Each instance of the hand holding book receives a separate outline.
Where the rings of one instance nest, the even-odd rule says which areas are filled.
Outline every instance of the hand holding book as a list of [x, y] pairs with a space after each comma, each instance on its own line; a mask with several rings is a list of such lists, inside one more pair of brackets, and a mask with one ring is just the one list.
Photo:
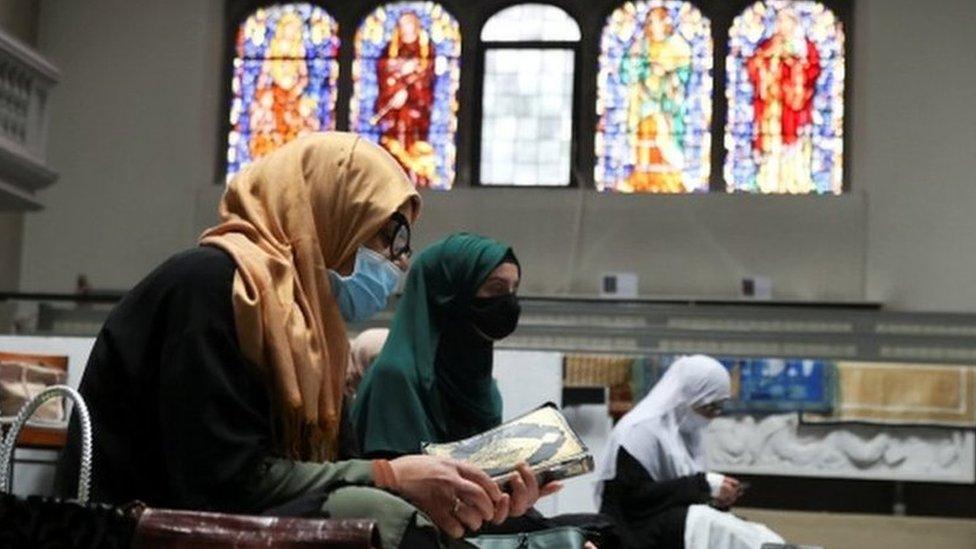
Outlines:
[[553, 481], [540, 485], [539, 479], [526, 462], [517, 464], [515, 471], [497, 481], [503, 492], [511, 496], [509, 516], [516, 517], [524, 515], [529, 509], [533, 507], [538, 499], [555, 493], [562, 489], [562, 483]]
[[392, 471], [392, 480], [380, 486], [397, 492], [423, 510], [437, 525], [440, 529], [452, 537], [461, 537], [466, 530], [477, 531], [485, 522], [502, 523], [509, 515], [511, 496], [503, 493], [492, 479], [477, 467], [459, 461], [432, 456], [413, 455], [401, 457], [388, 462], [388, 466]]
[[[525, 464], [534, 476], [535, 486], [548, 486], [551, 482], [587, 473], [593, 469], [593, 459], [591, 454], [554, 405], [550, 403], [488, 431], [460, 441], [441, 444], [424, 444], [423, 453], [447, 457], [466, 462], [481, 468], [500, 485], [513, 484], [506, 491], [513, 493], [522, 474], [518, 472], [520, 464]], [[529, 483], [521, 479], [528, 489]]]

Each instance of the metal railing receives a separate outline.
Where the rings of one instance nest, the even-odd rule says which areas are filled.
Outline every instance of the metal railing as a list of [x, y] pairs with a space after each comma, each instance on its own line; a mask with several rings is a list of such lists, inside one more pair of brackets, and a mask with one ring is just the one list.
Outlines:
[[[848, 359], [903, 362], [976, 363], [976, 314], [956, 313], [914, 313], [885, 311], [877, 303], [819, 303], [652, 299], [631, 301], [523, 296], [521, 321], [515, 334], [497, 344], [502, 348], [553, 350], [571, 352], [608, 352], [640, 355], [702, 353], [733, 357]], [[106, 292], [86, 295], [0, 292], [0, 333], [17, 333], [61, 335], [95, 335], [123, 292]], [[393, 306], [370, 321], [349, 327], [354, 332], [367, 328], [389, 326]]]

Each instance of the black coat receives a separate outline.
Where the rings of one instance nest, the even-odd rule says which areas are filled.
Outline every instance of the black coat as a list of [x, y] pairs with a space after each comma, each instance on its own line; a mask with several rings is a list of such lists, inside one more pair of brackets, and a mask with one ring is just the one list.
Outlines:
[[689, 505], [707, 503], [710, 499], [710, 489], [704, 473], [656, 483], [637, 459], [621, 447], [616, 456], [616, 477], [604, 483], [600, 512], [610, 517], [615, 521], [625, 549], [680, 549], [684, 547], [684, 527]]

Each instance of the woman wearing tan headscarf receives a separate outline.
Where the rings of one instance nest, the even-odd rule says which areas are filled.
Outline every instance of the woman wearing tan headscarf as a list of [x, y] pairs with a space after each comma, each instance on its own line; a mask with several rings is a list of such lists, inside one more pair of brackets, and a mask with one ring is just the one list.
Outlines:
[[[378, 520], [384, 547], [437, 545], [439, 536], [431, 521], [453, 537], [507, 517], [509, 500], [483, 472], [460, 463], [413, 455], [390, 461], [334, 461], [349, 349], [344, 319], [361, 320], [382, 309], [408, 263], [410, 226], [419, 215], [420, 199], [397, 163], [381, 147], [350, 134], [324, 133], [298, 139], [252, 164], [229, 184], [220, 206], [221, 223], [203, 234], [199, 247], [174, 256], [146, 277], [113, 311], [98, 337], [81, 384], [94, 426], [93, 500], [117, 504], [139, 499], [151, 506], [249, 513], [305, 513], [310, 507], [335, 518], [372, 518]], [[58, 486], [63, 494], [73, 493], [78, 473], [79, 428], [73, 421], [58, 473]]]

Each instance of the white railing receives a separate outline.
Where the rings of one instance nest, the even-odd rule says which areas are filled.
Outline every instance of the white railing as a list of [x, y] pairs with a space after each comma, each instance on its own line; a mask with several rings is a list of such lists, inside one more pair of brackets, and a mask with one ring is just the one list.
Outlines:
[[49, 112], [48, 94], [60, 77], [60, 71], [36, 51], [0, 30], [0, 210], [39, 209], [41, 205], [33, 194], [54, 182], [58, 176], [47, 164], [46, 153]]

